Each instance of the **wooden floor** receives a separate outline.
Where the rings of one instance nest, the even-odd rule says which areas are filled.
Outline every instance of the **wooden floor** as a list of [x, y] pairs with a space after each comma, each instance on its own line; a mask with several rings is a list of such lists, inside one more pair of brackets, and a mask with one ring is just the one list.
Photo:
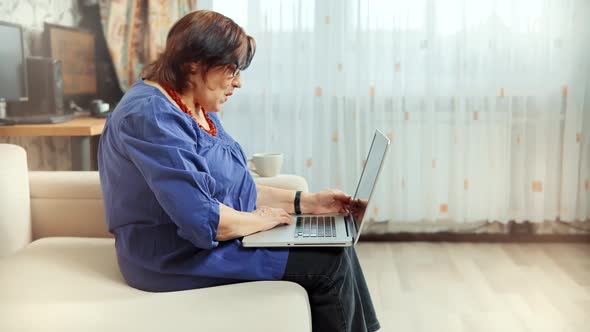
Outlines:
[[571, 331], [590, 332], [590, 244], [497, 244], [397, 242], [386, 243], [366, 242], [358, 245], [357, 250], [382, 327], [381, 331], [462, 331], [466, 332], [487, 331]]

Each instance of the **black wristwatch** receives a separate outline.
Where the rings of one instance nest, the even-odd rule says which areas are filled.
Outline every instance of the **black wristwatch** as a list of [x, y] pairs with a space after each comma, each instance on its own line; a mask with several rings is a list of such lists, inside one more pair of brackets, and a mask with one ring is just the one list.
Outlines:
[[294, 210], [296, 215], [300, 215], [301, 214], [301, 210], [300, 205], [301, 195], [302, 191], [296, 191], [296, 193], [294, 201]]

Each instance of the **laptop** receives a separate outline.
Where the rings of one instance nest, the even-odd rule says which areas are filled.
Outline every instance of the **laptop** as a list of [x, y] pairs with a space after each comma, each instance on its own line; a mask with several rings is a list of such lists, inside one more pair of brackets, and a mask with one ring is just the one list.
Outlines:
[[52, 124], [65, 122], [73, 119], [76, 117], [72, 112], [67, 114], [42, 114], [26, 116], [13, 116], [2, 118], [0, 118], [0, 125], [9, 125], [32, 124]]
[[278, 226], [270, 230], [249, 235], [243, 238], [242, 243], [243, 247], [321, 247], [325, 246], [336, 247], [354, 246], [358, 241], [363, 224], [366, 220], [365, 213], [368, 206], [388, 149], [390, 141], [384, 134], [376, 129], [364, 167], [355, 192], [349, 213], [345, 215], [339, 214], [313, 215], [299, 215], [293, 216], [293, 222], [289, 225]]

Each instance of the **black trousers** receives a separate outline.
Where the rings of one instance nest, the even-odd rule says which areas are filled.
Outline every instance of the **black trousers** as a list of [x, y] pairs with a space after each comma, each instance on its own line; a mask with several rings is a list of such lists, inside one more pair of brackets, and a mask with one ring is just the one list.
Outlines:
[[307, 291], [311, 306], [313, 332], [366, 332], [377, 331], [380, 327], [370, 296], [362, 270], [354, 247], [336, 248], [322, 247], [324, 248], [292, 248], [291, 247], [283, 280], [295, 282], [304, 287]]

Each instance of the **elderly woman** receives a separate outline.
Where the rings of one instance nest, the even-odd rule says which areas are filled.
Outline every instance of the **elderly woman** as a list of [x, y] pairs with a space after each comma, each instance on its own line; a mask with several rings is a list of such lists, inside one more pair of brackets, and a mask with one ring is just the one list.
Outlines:
[[[223, 128], [216, 115], [235, 89], [242, 86], [240, 71], [248, 67], [255, 52], [255, 41], [230, 19], [212, 11], [195, 11], [175, 23], [168, 34], [166, 48], [157, 61], [146, 68], [143, 79], [139, 80], [128, 90], [107, 122], [99, 146], [99, 169], [109, 230], [115, 235], [119, 268], [129, 285], [147, 291], [175, 291], [257, 280], [288, 280], [302, 285], [309, 293], [314, 331], [376, 331], [379, 325], [354, 248], [311, 248], [299, 249], [277, 248], [243, 248], [240, 239], [246, 235], [290, 223], [296, 192], [256, 185], [248, 171], [246, 157], [241, 147]], [[326, 190], [316, 193], [303, 193], [299, 204], [303, 213], [345, 212], [350, 206], [350, 197], [336, 190]]]

